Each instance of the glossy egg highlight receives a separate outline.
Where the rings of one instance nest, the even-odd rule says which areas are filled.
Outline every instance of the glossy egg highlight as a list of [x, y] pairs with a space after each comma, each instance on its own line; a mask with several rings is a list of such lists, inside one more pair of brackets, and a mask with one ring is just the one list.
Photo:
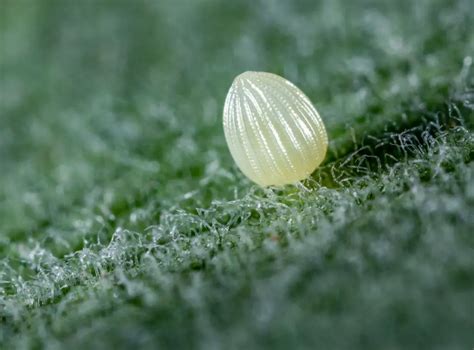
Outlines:
[[325, 157], [328, 145], [328, 137], [322, 120], [312, 103], [302, 91], [289, 81], [277, 75], [271, 73], [250, 71], [241, 74], [235, 78], [230, 88], [225, 101], [223, 116], [223, 122], [225, 137], [231, 154], [239, 169], [251, 180], [261, 186], [282, 185], [295, 183], [308, 177], [321, 163]]

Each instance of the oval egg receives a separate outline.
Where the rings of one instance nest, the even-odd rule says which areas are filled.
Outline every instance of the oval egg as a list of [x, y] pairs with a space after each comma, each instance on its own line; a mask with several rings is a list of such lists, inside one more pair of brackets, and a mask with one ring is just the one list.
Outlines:
[[308, 177], [323, 161], [327, 150], [328, 142], [327, 134], [323, 122], [315, 108], [306, 95], [292, 83], [281, 77], [271, 73], [250, 71], [241, 74], [235, 78], [226, 97], [223, 116], [223, 122], [225, 137], [232, 156], [240, 170], [250, 179], [261, 186], [292, 184]]

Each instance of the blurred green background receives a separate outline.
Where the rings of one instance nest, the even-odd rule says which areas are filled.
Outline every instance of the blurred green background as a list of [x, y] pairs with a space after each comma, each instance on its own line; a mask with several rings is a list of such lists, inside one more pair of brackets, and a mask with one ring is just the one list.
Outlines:
[[[474, 218], [473, 113], [474, 99], [474, 3], [470, 0], [368, 1], [299, 1], [0, 0], [0, 343], [5, 349], [38, 348], [253, 348], [470, 349], [474, 343]], [[326, 124], [331, 144], [325, 164], [310, 179], [297, 186], [261, 190], [250, 183], [234, 166], [223, 137], [221, 114], [224, 98], [234, 77], [247, 69], [267, 71], [284, 76], [302, 89], [314, 103]]]

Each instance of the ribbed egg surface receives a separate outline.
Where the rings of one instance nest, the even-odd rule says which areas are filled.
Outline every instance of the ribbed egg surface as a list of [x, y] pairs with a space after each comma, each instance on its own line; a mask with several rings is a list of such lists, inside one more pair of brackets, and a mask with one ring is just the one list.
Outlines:
[[224, 107], [223, 120], [225, 137], [232, 156], [241, 171], [254, 182], [262, 186], [291, 184], [306, 178], [320, 165], [326, 154], [328, 142], [326, 131], [318, 112], [304, 93], [289, 81], [272, 73], [258, 72], [245, 72], [236, 77], [227, 95]]

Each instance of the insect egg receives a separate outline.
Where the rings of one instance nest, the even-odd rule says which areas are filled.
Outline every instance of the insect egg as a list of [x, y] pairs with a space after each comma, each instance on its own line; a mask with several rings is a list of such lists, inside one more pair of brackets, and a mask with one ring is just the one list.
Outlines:
[[270, 73], [249, 71], [238, 75], [233, 82], [226, 97], [223, 115], [223, 122], [225, 137], [232, 156], [240, 170], [251, 180], [262, 186], [291, 184], [308, 177], [323, 161], [327, 150], [328, 140], [325, 128], [321, 118], [313, 105], [306, 95], [292, 83], [277, 75]]

